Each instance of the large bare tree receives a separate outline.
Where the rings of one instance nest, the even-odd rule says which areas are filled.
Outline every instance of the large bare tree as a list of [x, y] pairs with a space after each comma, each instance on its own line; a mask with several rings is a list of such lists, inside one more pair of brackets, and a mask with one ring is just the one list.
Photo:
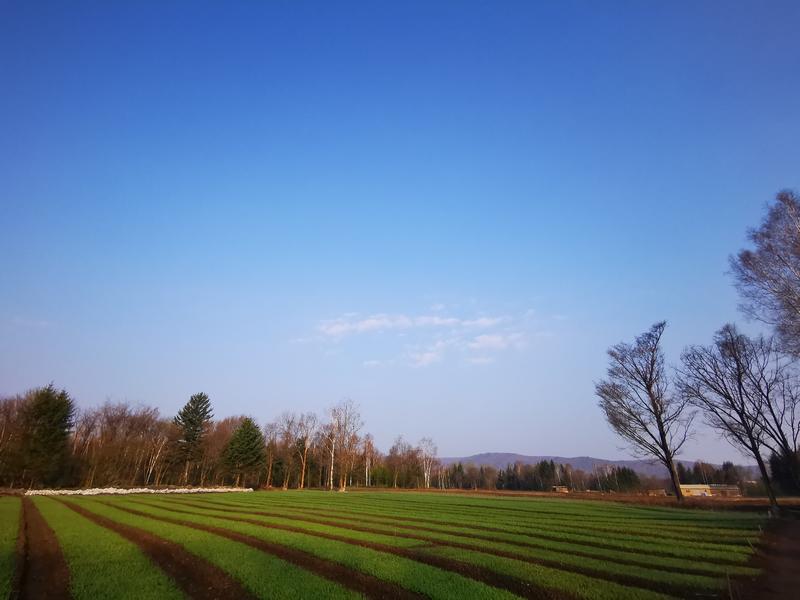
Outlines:
[[711, 346], [692, 346], [683, 352], [680, 386], [683, 397], [703, 411], [708, 424], [719, 431], [736, 447], [753, 457], [757, 464], [772, 506], [777, 508], [777, 501], [762, 450], [767, 449], [778, 455], [790, 455], [797, 452], [798, 428], [798, 405], [791, 365], [782, 359], [772, 339], [763, 337], [751, 338], [739, 332], [734, 325], [728, 324], [717, 332]]
[[750, 316], [774, 326], [784, 349], [795, 356], [800, 356], [800, 199], [793, 191], [782, 191], [777, 195], [775, 203], [771, 205], [759, 228], [750, 230], [748, 236], [753, 245], [753, 249], [744, 249], [731, 259], [731, 268], [736, 280], [736, 286], [743, 299], [742, 310]]
[[612, 428], [630, 444], [631, 449], [635, 455], [656, 459], [664, 465], [669, 473], [677, 500], [683, 499], [674, 459], [688, 438], [693, 417], [686, 400], [671, 392], [669, 377], [666, 372], [661, 340], [667, 323], [662, 321], [653, 325], [650, 330], [637, 337], [633, 344], [620, 343], [607, 350], [610, 361], [607, 373], [607, 379], [596, 384], [596, 394], [600, 399], [599, 404]]

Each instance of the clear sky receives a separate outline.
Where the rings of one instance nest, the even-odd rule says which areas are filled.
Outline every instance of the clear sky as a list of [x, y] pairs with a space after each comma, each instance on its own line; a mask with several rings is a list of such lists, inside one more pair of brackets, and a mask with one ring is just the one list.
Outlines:
[[[604, 375], [607, 346], [632, 337], [660, 319], [668, 319], [667, 350], [674, 363], [684, 344], [705, 343], [726, 320], [739, 320], [726, 258], [744, 244], [746, 228], [758, 224], [765, 204], [779, 189], [800, 187], [800, 2], [364, 2], [355, 4], [290, 2], [3, 2], [0, 11], [0, 391], [10, 395], [53, 380], [89, 407], [109, 398], [156, 405], [169, 416], [197, 390], [210, 394], [218, 416], [248, 413], [265, 422], [284, 410], [320, 410], [348, 396], [360, 404], [368, 428], [385, 450], [397, 434], [434, 437], [443, 456], [493, 451], [625, 457], [596, 405], [593, 383]], [[684, 458], [737, 458], [727, 445], [701, 431]]]

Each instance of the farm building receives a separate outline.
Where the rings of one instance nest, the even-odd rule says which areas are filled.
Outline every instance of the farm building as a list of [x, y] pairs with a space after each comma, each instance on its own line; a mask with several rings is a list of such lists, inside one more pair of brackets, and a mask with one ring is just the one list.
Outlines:
[[741, 492], [738, 486], [734, 485], [714, 484], [681, 484], [680, 488], [684, 495], [688, 497], [704, 497], [717, 496], [736, 497], [741, 496]]
[[568, 486], [557, 485], [553, 485], [555, 486], [552, 486], [552, 492], [561, 493], [569, 493], [569, 489]]

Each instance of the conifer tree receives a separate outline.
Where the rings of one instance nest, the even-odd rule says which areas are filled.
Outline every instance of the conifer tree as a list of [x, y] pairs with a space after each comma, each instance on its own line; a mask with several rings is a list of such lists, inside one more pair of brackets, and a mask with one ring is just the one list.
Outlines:
[[28, 393], [22, 411], [22, 457], [27, 481], [31, 486], [57, 484], [65, 477], [69, 453], [68, 440], [75, 413], [74, 401], [65, 390], [58, 390], [51, 384], [46, 387], [35, 389]]
[[246, 417], [234, 432], [223, 453], [223, 460], [226, 466], [236, 478], [235, 484], [239, 485], [243, 480], [252, 479], [266, 463], [265, 444], [265, 438], [253, 419]]
[[191, 465], [199, 459], [202, 453], [203, 445], [203, 439], [209, 427], [213, 414], [209, 397], [203, 392], [192, 395], [187, 403], [178, 413], [174, 420], [175, 425], [179, 427], [181, 433], [178, 443], [178, 454], [184, 462], [183, 484], [188, 484], [189, 474]]

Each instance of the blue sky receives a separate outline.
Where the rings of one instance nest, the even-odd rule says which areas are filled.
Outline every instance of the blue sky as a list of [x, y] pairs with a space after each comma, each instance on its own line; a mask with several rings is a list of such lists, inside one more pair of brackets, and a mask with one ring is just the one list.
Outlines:
[[[706, 342], [725, 320], [740, 320], [727, 271], [727, 256], [739, 248], [777, 190], [800, 187], [800, 52], [795, 41], [800, 8], [796, 2], [320, 3], [33, 3], [0, 1], [0, 393], [11, 394], [54, 380], [87, 407], [111, 399], [154, 404], [170, 415], [199, 389], [211, 395], [218, 416], [249, 412], [263, 422], [286, 410], [321, 410], [347, 396], [359, 403], [368, 428], [385, 449], [400, 432], [412, 441], [432, 435], [444, 456], [501, 450], [537, 454], [625, 456], [597, 409], [592, 383], [604, 375], [606, 347], [668, 319], [667, 351], [673, 363], [685, 344]], [[701, 430], [684, 457], [737, 458], [727, 446]]]

